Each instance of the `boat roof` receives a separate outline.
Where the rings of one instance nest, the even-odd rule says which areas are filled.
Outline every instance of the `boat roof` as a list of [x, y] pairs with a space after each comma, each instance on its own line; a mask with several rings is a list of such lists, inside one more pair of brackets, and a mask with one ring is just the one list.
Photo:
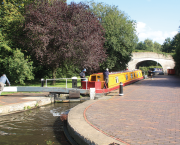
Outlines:
[[[127, 72], [131, 72], [139, 70], [140, 69], [136, 69], [131, 71], [129, 70], [124, 70], [118, 71], [108, 72], [111, 74], [123, 73]], [[98, 72], [100, 73], [94, 73], [91, 75], [98, 74], [103, 74], [103, 72]]]

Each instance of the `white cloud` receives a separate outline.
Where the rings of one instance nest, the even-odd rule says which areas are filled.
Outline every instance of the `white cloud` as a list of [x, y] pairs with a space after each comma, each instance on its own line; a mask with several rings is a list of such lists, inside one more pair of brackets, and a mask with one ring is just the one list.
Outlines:
[[146, 23], [141, 22], [137, 22], [137, 24], [136, 29], [139, 40], [139, 41], [143, 41], [148, 38], [149, 39], [154, 40], [152, 41], [157, 41], [158, 43], [163, 44], [164, 40], [168, 37], [172, 38], [179, 32], [177, 31], [168, 32], [158, 31], [153, 31], [149, 26], [148, 27]]

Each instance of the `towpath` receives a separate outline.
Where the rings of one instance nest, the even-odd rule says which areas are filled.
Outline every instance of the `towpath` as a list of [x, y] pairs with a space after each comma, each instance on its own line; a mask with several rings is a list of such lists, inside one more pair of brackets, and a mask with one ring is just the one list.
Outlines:
[[39, 96], [43, 97], [48, 96], [48, 93], [46, 92], [44, 93], [14, 93], [6, 95], [1, 95], [0, 98], [0, 106], [7, 105], [17, 104], [26, 102], [30, 101], [34, 101], [38, 99], [35, 97], [39, 97], [40, 98]]
[[118, 143], [120, 141], [126, 144], [137, 145], [180, 145], [180, 77], [174, 76], [163, 76], [157, 75], [153, 80], [149, 79], [140, 81], [131, 85], [124, 87], [124, 96], [118, 96], [118, 90], [113, 92], [109, 94], [112, 98], [108, 100], [100, 100], [93, 103], [88, 106], [85, 111], [85, 118], [87, 123], [91, 124], [95, 129], [100, 131], [106, 135], [116, 139]]
[[21, 111], [23, 111], [29, 108], [36, 108], [34, 107], [46, 105], [52, 103], [52, 98], [48, 97], [47, 98], [48, 94], [47, 92], [43, 93], [17, 93], [5, 95], [0, 96], [0, 116], [18, 112]]

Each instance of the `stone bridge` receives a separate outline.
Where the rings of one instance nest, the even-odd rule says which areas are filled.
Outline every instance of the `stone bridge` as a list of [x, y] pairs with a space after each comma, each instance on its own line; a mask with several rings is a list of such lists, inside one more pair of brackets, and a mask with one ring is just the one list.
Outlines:
[[160, 64], [162, 67], [165, 73], [167, 73], [167, 69], [173, 69], [175, 67], [175, 63], [174, 60], [171, 55], [169, 55], [165, 56], [165, 55], [152, 52], [133, 52], [132, 55], [133, 55], [131, 60], [128, 64], [128, 68], [129, 70], [138, 69], [142, 62], [147, 61], [154, 61]]

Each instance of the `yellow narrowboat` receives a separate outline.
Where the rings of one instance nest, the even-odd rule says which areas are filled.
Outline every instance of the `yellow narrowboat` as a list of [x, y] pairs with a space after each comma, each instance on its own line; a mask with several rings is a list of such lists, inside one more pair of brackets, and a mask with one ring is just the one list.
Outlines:
[[129, 70], [125, 71], [113, 72], [109, 72], [109, 81], [107, 87], [105, 84], [103, 73], [95, 73], [91, 75], [90, 76], [88, 80], [89, 81], [82, 81], [82, 89], [86, 89], [95, 88], [97, 94], [98, 93], [104, 93], [109, 92], [113, 90], [118, 89], [119, 87], [120, 82], [124, 83], [123, 84], [123, 86], [130, 84], [139, 80], [143, 79], [142, 71], [140, 70], [127, 71]]

